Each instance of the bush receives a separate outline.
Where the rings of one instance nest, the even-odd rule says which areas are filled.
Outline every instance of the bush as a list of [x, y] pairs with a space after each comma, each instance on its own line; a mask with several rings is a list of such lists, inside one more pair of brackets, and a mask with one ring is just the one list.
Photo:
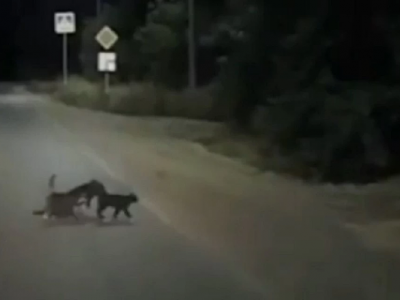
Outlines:
[[102, 110], [107, 109], [108, 103], [101, 86], [93, 82], [85, 80], [79, 77], [71, 77], [68, 82], [68, 85], [64, 85], [62, 82], [58, 82], [56, 90], [53, 94], [53, 98], [68, 105], [71, 105], [79, 107], [86, 108]]
[[158, 100], [157, 91], [153, 84], [143, 83], [140, 84], [136, 83], [132, 83], [128, 85], [123, 85], [115, 86], [111, 87], [109, 97], [109, 105], [108, 107], [111, 112], [122, 114], [131, 115], [153, 115], [156, 109], [157, 101]]
[[322, 88], [312, 90], [288, 97], [281, 97], [276, 99], [269, 110], [268, 114], [269, 134], [273, 142], [277, 144], [282, 152], [309, 166], [313, 167], [317, 170], [321, 180], [332, 180], [337, 182], [350, 181], [356, 181], [367, 182], [390, 173], [398, 162], [398, 152], [400, 148], [400, 119], [400, 105], [399, 101], [400, 91], [393, 92], [384, 87], [342, 85], [331, 91]]
[[156, 116], [170, 116], [194, 119], [217, 120], [221, 120], [225, 118], [227, 113], [227, 109], [221, 109], [222, 105], [218, 103], [218, 98], [214, 97], [212, 87], [193, 90], [187, 90], [180, 92], [161, 87], [149, 82], [111, 85], [108, 95], [105, 95], [102, 85], [78, 77], [74, 77], [69, 80], [68, 86], [64, 86], [62, 83], [58, 83], [56, 91], [53, 95], [55, 99], [68, 105], [72, 105], [80, 107], [109, 111], [115, 113], [127, 115]]
[[37, 81], [36, 80], [28, 82], [27, 86], [28, 90], [32, 92], [33, 93], [45, 93], [50, 94], [57, 90], [58, 86], [55, 81]]
[[131, 83], [130, 85], [111, 87], [110, 94], [109, 110], [115, 113], [133, 115], [145, 115], [168, 116], [180, 117], [193, 119], [214, 120], [220, 120], [224, 118], [224, 113], [217, 109], [217, 100], [212, 95], [210, 90], [206, 88], [193, 90], [185, 90], [181, 92], [172, 90], [162, 87], [157, 86], [151, 83]]

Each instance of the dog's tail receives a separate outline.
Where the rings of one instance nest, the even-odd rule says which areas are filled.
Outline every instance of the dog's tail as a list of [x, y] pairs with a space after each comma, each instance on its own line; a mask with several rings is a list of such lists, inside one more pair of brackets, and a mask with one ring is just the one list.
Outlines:
[[49, 188], [50, 192], [54, 192], [55, 187], [55, 183], [56, 175], [54, 174], [52, 174], [49, 179]]
[[45, 210], [43, 209], [39, 210], [35, 210], [33, 211], [33, 215], [44, 215], [45, 214]]

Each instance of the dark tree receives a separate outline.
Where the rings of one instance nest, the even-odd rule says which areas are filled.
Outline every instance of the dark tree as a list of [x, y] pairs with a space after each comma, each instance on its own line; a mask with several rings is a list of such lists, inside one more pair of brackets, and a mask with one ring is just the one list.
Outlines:
[[338, 20], [339, 30], [339, 35], [329, 52], [329, 58], [333, 75], [338, 79], [346, 81], [357, 80], [364, 80], [373, 81], [385, 79], [392, 75], [395, 63], [393, 51], [386, 36], [386, 32], [382, 22], [387, 15], [387, 3], [382, 0], [341, 0], [336, 16]]

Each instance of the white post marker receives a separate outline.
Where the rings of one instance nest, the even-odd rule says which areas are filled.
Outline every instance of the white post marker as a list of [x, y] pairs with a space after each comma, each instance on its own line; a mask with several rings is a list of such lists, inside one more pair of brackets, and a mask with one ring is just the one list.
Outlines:
[[99, 52], [98, 55], [98, 71], [99, 71], [104, 73], [104, 85], [105, 93], [109, 94], [110, 84], [110, 73], [112, 73], [116, 72], [117, 68], [117, 57], [115, 52]]
[[68, 84], [68, 34], [72, 34], [76, 32], [76, 20], [74, 12], [57, 12], [54, 16], [54, 29], [57, 34], [63, 35], [62, 57], [63, 75], [63, 80], [64, 84]]

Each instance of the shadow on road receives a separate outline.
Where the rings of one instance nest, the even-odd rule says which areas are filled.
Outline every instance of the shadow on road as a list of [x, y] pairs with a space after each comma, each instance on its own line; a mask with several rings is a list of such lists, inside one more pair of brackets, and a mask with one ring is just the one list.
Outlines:
[[112, 220], [114, 221], [106, 222], [98, 222], [95, 224], [99, 227], [114, 227], [127, 226], [131, 226], [136, 224], [131, 221], [127, 220]]
[[96, 225], [98, 227], [110, 227], [127, 226], [131, 226], [136, 224], [129, 220], [109, 220], [111, 221], [99, 220], [98, 217], [78, 214], [78, 220], [72, 217], [68, 218], [50, 219], [46, 220], [40, 219], [43, 223], [45, 228], [63, 227], [76, 226], [80, 226], [90, 224]]

